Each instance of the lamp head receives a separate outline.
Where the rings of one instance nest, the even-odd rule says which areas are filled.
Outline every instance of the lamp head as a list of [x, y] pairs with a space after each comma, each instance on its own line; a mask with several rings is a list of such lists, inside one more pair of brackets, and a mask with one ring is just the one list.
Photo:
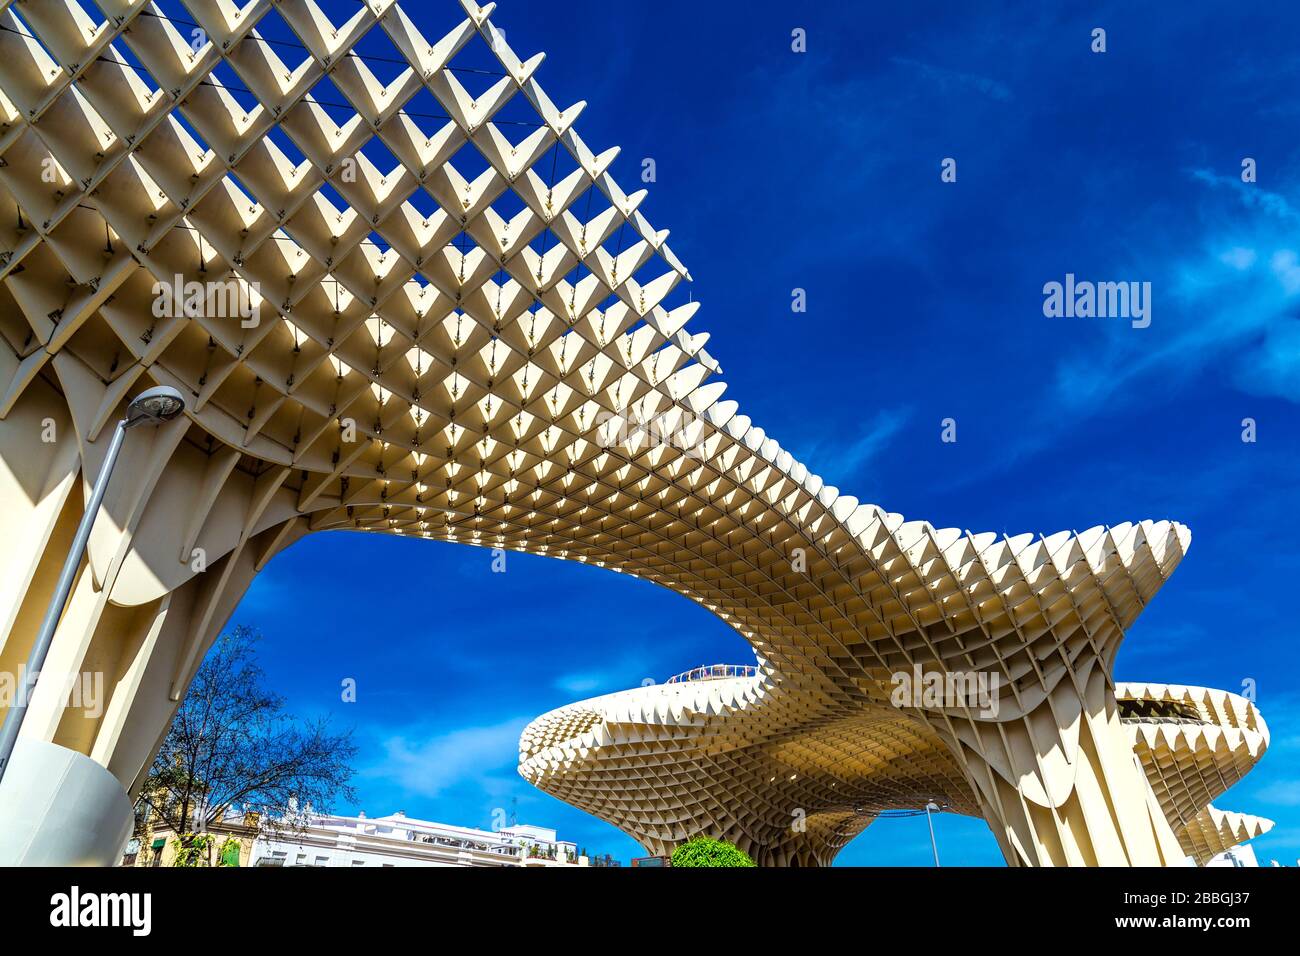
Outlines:
[[140, 424], [159, 425], [175, 418], [184, 410], [185, 403], [180, 391], [169, 386], [157, 386], [146, 390], [135, 397], [128, 406], [125, 427], [130, 428]]

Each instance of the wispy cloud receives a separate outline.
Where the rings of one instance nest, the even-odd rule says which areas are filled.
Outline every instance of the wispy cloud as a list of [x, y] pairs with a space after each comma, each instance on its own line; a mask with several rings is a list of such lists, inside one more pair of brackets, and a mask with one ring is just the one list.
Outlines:
[[[639, 686], [648, 679], [658, 681], [666, 676], [657, 673], [658, 667], [648, 659], [645, 647], [637, 643], [631, 643], [613, 660], [588, 661], [588, 666], [578, 669], [566, 671], [555, 676], [551, 683], [553, 687], [571, 698], [585, 698]], [[655, 643], [662, 647], [664, 642], [656, 638]]]
[[969, 88], [998, 101], [1007, 101], [1012, 99], [1012, 92], [1006, 84], [986, 76], [950, 69], [910, 58], [895, 56], [889, 62], [916, 72], [924, 79], [938, 85], [946, 92], [955, 88]]
[[382, 743], [383, 756], [377, 763], [362, 771], [362, 776], [385, 779], [411, 795], [435, 797], [465, 782], [482, 785], [491, 771], [513, 766], [517, 760], [519, 736], [530, 717], [515, 717], [491, 725], [463, 728], [422, 740], [412, 739], [417, 733], [411, 731], [385, 739]]
[[861, 472], [884, 452], [913, 416], [911, 407], [880, 409], [857, 429], [857, 437], [847, 442], [826, 440], [819, 441], [809, 449], [809, 457], [802, 459], [829, 483], [848, 483], [861, 476]]
[[1254, 792], [1254, 799], [1273, 805], [1292, 807], [1300, 806], [1300, 779], [1286, 779], [1275, 782]]
[[608, 684], [609, 675], [602, 672], [586, 672], [561, 675], [554, 682], [555, 688], [574, 694], [588, 694], [601, 688]]
[[1119, 329], [1109, 336], [1100, 354], [1094, 351], [1063, 361], [1057, 368], [1055, 402], [1075, 415], [1099, 410], [1122, 397], [1130, 383], [1140, 378], [1162, 377], [1172, 385], [1190, 380], [1213, 363], [1226, 368], [1233, 385], [1250, 394], [1300, 400], [1300, 321], [1295, 317], [1300, 303], [1300, 257], [1294, 227], [1300, 216], [1286, 196], [1203, 169], [1191, 171], [1192, 178], [1217, 192], [1228, 191], [1246, 212], [1233, 216], [1221, 207], [1195, 250], [1174, 252], [1160, 269], [1153, 285], [1169, 293], [1157, 319], [1167, 327], [1159, 339], [1143, 330]]
[[1263, 188], [1254, 183], [1246, 183], [1238, 177], [1225, 176], [1209, 169], [1199, 168], [1192, 171], [1191, 175], [1196, 180], [1218, 188], [1231, 190], [1246, 206], [1258, 208], [1280, 219], [1296, 221], [1300, 216], [1291, 204], [1283, 195]]
[[1135, 396], [1168, 395], [1214, 376], [1244, 394], [1300, 402], [1300, 243], [1295, 232], [1300, 213], [1288, 197], [1202, 168], [1188, 171], [1189, 180], [1206, 186], [1200, 205], [1201, 234], [1190, 244], [1176, 231], [1149, 233], [1145, 254], [1129, 267], [1115, 267], [1113, 279], [1149, 278], [1153, 287], [1153, 323], [1150, 329], [1132, 329], [1127, 322], [1094, 321], [1103, 338], [1057, 361], [1048, 388], [1034, 403], [1035, 424], [1018, 430], [999, 460], [957, 476], [944, 487], [951, 491], [1008, 470], [1062, 439], [1058, 424], [1064, 419], [1075, 423], [1125, 407]]

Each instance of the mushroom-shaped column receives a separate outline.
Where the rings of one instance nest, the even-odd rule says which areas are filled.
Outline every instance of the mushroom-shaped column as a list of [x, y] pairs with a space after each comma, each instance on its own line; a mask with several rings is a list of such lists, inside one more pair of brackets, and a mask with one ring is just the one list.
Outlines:
[[1122, 726], [1110, 670], [1124, 632], [1178, 563], [1191, 537], [1186, 528], [1173, 522], [1143, 522], [1044, 537], [965, 536], [950, 543], [943, 556], [958, 587], [932, 597], [952, 615], [973, 618], [979, 627], [940, 629], [896, 636], [902, 654], [930, 695], [903, 701], [948, 743], [1010, 865], [1182, 865], [1186, 856], [1135, 754], [1131, 734]]

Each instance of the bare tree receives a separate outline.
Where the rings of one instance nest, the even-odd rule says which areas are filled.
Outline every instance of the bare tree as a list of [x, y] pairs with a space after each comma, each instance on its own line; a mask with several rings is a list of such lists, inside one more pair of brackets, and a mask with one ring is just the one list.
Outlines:
[[256, 661], [255, 647], [260, 635], [244, 625], [221, 636], [200, 667], [174, 718], [139, 796], [140, 806], [152, 809], [186, 846], [232, 811], [256, 814], [257, 829], [294, 830], [305, 807], [325, 812], [336, 798], [354, 799], [351, 762], [358, 751], [350, 732], [331, 734], [327, 719], [301, 720], [284, 713], [284, 699], [263, 686], [264, 673]]

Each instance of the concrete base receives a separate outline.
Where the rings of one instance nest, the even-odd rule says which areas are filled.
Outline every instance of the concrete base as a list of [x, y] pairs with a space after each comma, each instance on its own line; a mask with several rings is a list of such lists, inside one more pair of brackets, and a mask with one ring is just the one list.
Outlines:
[[19, 739], [0, 789], [0, 866], [109, 866], [118, 864], [133, 827], [133, 810], [129, 797], [116, 778], [98, 763], [79, 753], [51, 743]]

